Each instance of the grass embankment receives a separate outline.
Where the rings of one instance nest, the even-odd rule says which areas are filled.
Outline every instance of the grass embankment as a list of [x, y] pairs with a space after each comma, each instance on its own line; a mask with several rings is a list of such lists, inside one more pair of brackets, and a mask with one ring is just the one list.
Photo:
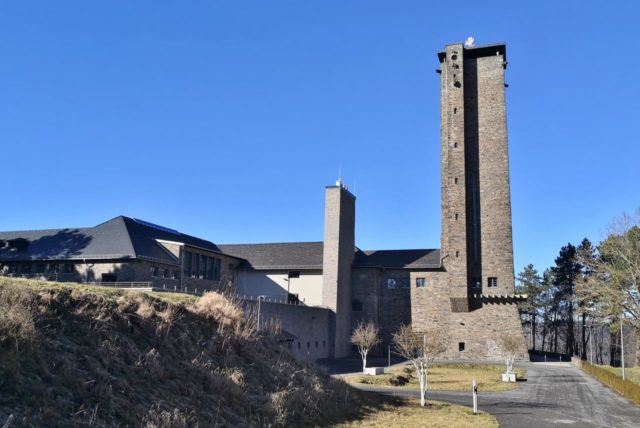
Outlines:
[[[632, 368], [625, 368], [625, 378], [630, 381], [639, 385], [640, 385], [640, 367], [634, 367]], [[621, 368], [619, 368], [608, 366], [597, 366], [612, 373], [616, 375], [621, 378], [622, 374], [621, 372]]]
[[640, 405], [640, 383], [638, 380], [638, 375], [640, 372], [640, 368], [625, 369], [626, 380], [621, 379], [620, 369], [607, 366], [603, 366], [593, 365], [586, 361], [583, 361], [581, 366], [583, 370], [590, 374], [621, 395]]
[[[438, 364], [430, 368], [428, 376], [428, 390], [435, 391], [470, 391], [473, 379], [477, 379], [479, 391], [504, 391], [516, 388], [516, 383], [501, 382], [501, 374], [505, 371], [505, 367], [501, 365], [467, 364]], [[347, 383], [381, 386], [386, 387], [397, 387], [415, 389], [419, 388], [419, 381], [415, 374], [415, 368], [411, 365], [402, 365], [386, 369], [384, 374], [375, 376], [369, 375], [349, 375], [344, 378]], [[517, 367], [515, 371], [520, 378], [524, 375], [525, 370]]]
[[482, 412], [475, 415], [470, 408], [433, 401], [428, 401], [426, 407], [420, 407], [419, 400], [407, 400], [400, 404], [388, 403], [377, 409], [373, 409], [367, 416], [359, 420], [336, 425], [341, 428], [356, 427], [376, 427], [381, 428], [396, 427], [411, 428], [416, 427], [447, 428], [451, 427], [462, 428], [491, 428], [500, 426], [493, 416]]
[[128, 426], [159, 427], [258, 426], [325, 426], [359, 421], [366, 423], [391, 417], [396, 425], [411, 426], [415, 413], [420, 411], [421, 426], [437, 426], [448, 411], [453, 422], [448, 426], [458, 426], [454, 415], [468, 411], [457, 406], [416, 410], [413, 403], [361, 392], [330, 378], [313, 367], [295, 360], [278, 341], [277, 332], [256, 332], [254, 319], [242, 313], [238, 304], [212, 292], [199, 299], [171, 293], [152, 295], [109, 288], [4, 278], [0, 278], [0, 426], [11, 416], [10, 426], [88, 426], [95, 427]]

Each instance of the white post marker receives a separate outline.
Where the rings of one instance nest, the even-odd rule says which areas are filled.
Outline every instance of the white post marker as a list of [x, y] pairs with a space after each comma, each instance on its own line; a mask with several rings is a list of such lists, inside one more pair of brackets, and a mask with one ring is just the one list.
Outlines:
[[477, 414], [478, 413], [477, 404], [477, 389], [478, 389], [477, 385], [477, 381], [474, 379], [472, 383], [473, 399], [473, 410], [474, 414]]

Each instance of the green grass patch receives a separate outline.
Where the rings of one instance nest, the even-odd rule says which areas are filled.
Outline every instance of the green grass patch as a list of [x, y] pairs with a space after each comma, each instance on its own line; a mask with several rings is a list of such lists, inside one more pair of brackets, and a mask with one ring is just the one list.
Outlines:
[[[505, 370], [504, 365], [476, 364], [439, 364], [434, 366], [429, 370], [428, 379], [428, 390], [437, 391], [467, 391], [471, 389], [472, 381], [476, 379], [480, 391], [504, 391], [517, 388], [515, 383], [506, 383], [501, 381], [501, 375]], [[354, 384], [374, 385], [385, 387], [395, 387], [415, 389], [419, 388], [419, 381], [415, 374], [415, 370], [412, 365], [408, 364], [385, 369], [385, 374], [375, 376], [369, 375], [350, 375], [345, 377], [345, 381]], [[519, 378], [524, 376], [526, 370], [516, 367], [515, 372]]]

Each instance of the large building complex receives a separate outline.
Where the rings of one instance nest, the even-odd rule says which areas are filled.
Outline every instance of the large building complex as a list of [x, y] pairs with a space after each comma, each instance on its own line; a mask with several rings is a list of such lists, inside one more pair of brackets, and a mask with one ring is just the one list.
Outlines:
[[[356, 198], [341, 181], [325, 189], [325, 221], [323, 242], [219, 245], [138, 220], [120, 216], [94, 228], [0, 233], [0, 259], [5, 273], [82, 281], [150, 281], [157, 287], [203, 291], [232, 283], [237, 294], [251, 300], [265, 299], [262, 316], [281, 319], [284, 329], [296, 336], [291, 351], [314, 358], [347, 356], [351, 353], [350, 333], [360, 320], [372, 320], [380, 327], [383, 342], [388, 343], [401, 324], [411, 324], [415, 329], [439, 328], [449, 333], [448, 358], [473, 359], [496, 359], [501, 334], [523, 335], [514, 295], [514, 275], [504, 77], [506, 62], [506, 45], [468, 46], [452, 44], [439, 54], [441, 129], [442, 229], [440, 249], [381, 250], [360, 250], [355, 243]], [[521, 358], [527, 353], [523, 337]]]

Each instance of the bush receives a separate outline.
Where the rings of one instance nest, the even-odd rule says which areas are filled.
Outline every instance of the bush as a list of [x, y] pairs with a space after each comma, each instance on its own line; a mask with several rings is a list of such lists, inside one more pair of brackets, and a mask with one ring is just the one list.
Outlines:
[[634, 383], [627, 379], [624, 380], [620, 377], [596, 365], [593, 365], [586, 361], [582, 361], [582, 369], [596, 378], [623, 396], [640, 405], [640, 385]]
[[37, 338], [36, 322], [37, 311], [35, 303], [36, 293], [30, 290], [16, 287], [15, 286], [0, 286], [0, 346], [5, 349], [14, 349], [19, 352], [20, 347], [31, 345]]

